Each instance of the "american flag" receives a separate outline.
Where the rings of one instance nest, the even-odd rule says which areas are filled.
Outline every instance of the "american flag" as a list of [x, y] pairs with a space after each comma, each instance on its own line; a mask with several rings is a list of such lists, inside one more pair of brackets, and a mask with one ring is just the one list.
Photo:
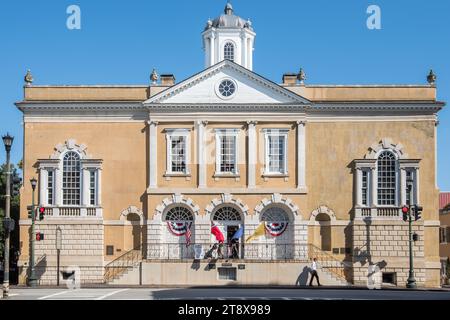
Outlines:
[[186, 223], [186, 230], [185, 234], [186, 242], [186, 247], [190, 246], [191, 242], [191, 229], [190, 231], [191, 225], [193, 223]]

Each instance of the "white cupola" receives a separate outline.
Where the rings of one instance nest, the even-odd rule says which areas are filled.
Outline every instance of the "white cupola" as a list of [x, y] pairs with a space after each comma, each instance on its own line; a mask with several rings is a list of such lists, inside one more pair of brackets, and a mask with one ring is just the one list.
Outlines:
[[225, 7], [224, 14], [213, 20], [209, 19], [202, 35], [205, 54], [205, 67], [207, 68], [218, 63], [223, 60], [228, 59], [250, 70], [253, 70], [253, 61], [254, 39], [256, 35], [254, 31], [250, 20], [245, 20], [235, 15], [231, 3], [228, 2]]

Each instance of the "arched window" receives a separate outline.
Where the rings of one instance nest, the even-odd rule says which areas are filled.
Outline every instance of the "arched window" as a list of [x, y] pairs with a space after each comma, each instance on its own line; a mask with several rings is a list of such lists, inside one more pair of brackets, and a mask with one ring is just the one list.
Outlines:
[[272, 222], [287, 222], [289, 221], [288, 217], [286, 213], [283, 209], [276, 207], [270, 207], [262, 213], [261, 217], [261, 221]]
[[190, 210], [184, 207], [179, 206], [171, 208], [166, 214], [165, 219], [167, 221], [193, 221], [193, 216]]
[[80, 156], [75, 152], [71, 151], [66, 153], [63, 159], [63, 205], [80, 205], [80, 188], [81, 190], [80, 177], [81, 173]]
[[226, 206], [222, 207], [221, 207], [214, 212], [212, 221], [239, 221], [241, 220], [241, 216], [238, 210], [233, 207]]
[[224, 59], [234, 61], [234, 46], [231, 42], [227, 42], [224, 46]]
[[396, 199], [397, 177], [396, 173], [397, 167], [396, 159], [393, 153], [389, 151], [383, 151], [379, 156], [377, 161], [378, 175], [378, 205], [396, 205]]

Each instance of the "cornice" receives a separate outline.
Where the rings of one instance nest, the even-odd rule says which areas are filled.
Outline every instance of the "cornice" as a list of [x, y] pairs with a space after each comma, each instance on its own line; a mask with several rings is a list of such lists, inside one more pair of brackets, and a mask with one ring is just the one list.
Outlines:
[[56, 101], [48, 102], [50, 101], [42, 102], [32, 102], [25, 101], [16, 103], [17, 108], [23, 112], [30, 111], [100, 111], [119, 111], [140, 110], [145, 111], [146, 109], [141, 102], [96, 102], [92, 101], [68, 102]]

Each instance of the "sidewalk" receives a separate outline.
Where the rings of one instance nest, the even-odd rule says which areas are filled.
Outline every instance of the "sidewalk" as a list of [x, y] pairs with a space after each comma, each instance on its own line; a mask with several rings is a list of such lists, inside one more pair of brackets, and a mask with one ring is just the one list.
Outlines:
[[[185, 285], [173, 286], [174, 285], [166, 286], [138, 285], [117, 285], [95, 284], [87, 284], [85, 285], [81, 285], [81, 289], [127, 288], [136, 289], [171, 289], [175, 288], [182, 289], [212, 289], [216, 288], [225, 289], [293, 289], [291, 290], [299, 289], [322, 290], [372, 290], [395, 291], [450, 291], [450, 286], [445, 286], [441, 288], [427, 288], [421, 287], [414, 289], [409, 289], [405, 287], [386, 286], [382, 286], [381, 289], [370, 289], [366, 286], [358, 286], [354, 285], [344, 286], [300, 286], [290, 286], [282, 285], [278, 286], [274, 285], [234, 285], [212, 286], [189, 286]], [[19, 285], [15, 286], [11, 286], [11, 289], [17, 288], [18, 289], [66, 289], [66, 285], [54, 286], [39, 286], [35, 288], [31, 288], [24, 285]]]

